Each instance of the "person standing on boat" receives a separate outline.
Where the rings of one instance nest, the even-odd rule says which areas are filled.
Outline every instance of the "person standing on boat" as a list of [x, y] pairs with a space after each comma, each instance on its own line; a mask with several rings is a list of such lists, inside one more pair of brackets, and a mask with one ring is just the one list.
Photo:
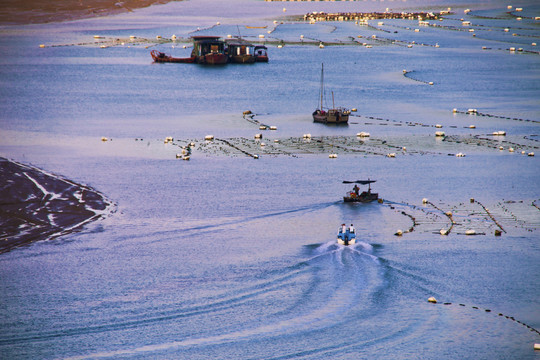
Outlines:
[[360, 195], [359, 194], [359, 188], [356, 183], [354, 187], [353, 188], [354, 193], [355, 191], [356, 196]]
[[349, 232], [352, 234], [356, 233], [355, 232], [355, 229], [352, 223], [349, 228]]

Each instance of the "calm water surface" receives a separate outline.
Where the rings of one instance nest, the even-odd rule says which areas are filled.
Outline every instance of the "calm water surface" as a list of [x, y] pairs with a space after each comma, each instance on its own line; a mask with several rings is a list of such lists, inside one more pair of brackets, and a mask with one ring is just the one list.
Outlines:
[[[0, 154], [96, 188], [117, 204], [116, 212], [69, 235], [25, 247], [0, 255], [0, 354], [9, 359], [59, 358], [256, 359], [356, 359], [360, 358], [423, 359], [538, 359], [532, 344], [540, 342], [540, 336], [529, 328], [540, 329], [540, 212], [532, 205], [540, 196], [538, 158], [493, 149], [434, 141], [435, 124], [443, 124], [445, 133], [458, 136], [485, 135], [503, 129], [509, 134], [502, 141], [526, 143], [533, 152], [539, 136], [540, 55], [532, 43], [540, 39], [539, 7], [525, 2], [522, 22], [505, 15], [506, 2], [486, 2], [476, 7], [458, 2], [392, 2], [393, 9], [441, 10], [451, 5], [457, 13], [441, 22], [446, 28], [418, 28], [417, 21], [399, 20], [384, 21], [383, 31], [344, 22], [313, 25], [287, 22], [266, 36], [297, 42], [301, 35], [328, 42], [347, 41], [350, 36], [369, 42], [371, 36], [416, 43], [412, 48], [374, 41], [372, 49], [361, 46], [269, 45], [270, 63], [245, 66], [206, 67], [187, 64], [153, 64], [149, 52], [153, 48], [182, 57], [191, 52], [180, 43], [155, 44], [154, 37], [187, 36], [195, 34], [237, 34], [254, 39], [267, 29], [246, 29], [244, 24], [273, 27], [279, 16], [326, 10], [386, 10], [387, 2], [307, 3], [272, 3], [238, 0], [228, 7], [217, 1], [189, 1], [151, 8], [120, 16], [59, 24], [7, 27], [0, 30]], [[261, 122], [278, 126], [277, 132], [263, 132], [268, 142], [303, 135], [353, 136], [362, 130], [389, 143], [427, 150], [426, 155], [401, 153], [394, 160], [382, 156], [345, 154], [331, 160], [326, 153], [252, 157], [195, 151], [190, 162], [175, 160], [179, 148], [162, 142], [169, 135], [180, 144], [212, 134], [221, 138], [252, 137], [261, 130], [241, 116], [249, 108]], [[317, 107], [320, 66], [324, 61], [326, 83], [340, 105], [359, 108], [348, 127], [329, 127], [312, 123], [311, 112]], [[349, 188], [340, 181], [369, 177], [378, 180], [373, 187], [386, 202], [350, 206], [339, 200]], [[493, 236], [494, 223], [480, 211], [462, 215], [472, 196], [488, 207], [507, 230], [501, 238]], [[335, 231], [340, 223], [355, 223], [360, 241], [353, 248], [335, 245]], [[437, 232], [449, 224], [445, 216], [421, 203], [424, 196], [445, 211], [453, 211], [461, 228], [444, 237]], [[51, 46], [93, 42], [95, 34], [128, 40], [123, 46]], [[366, 117], [421, 123], [428, 126], [387, 126]], [[413, 223], [402, 211], [418, 218], [417, 230], [397, 238], [396, 229], [408, 229]], [[471, 108], [501, 117], [480, 117], [451, 112]], [[461, 29], [461, 16], [473, 21], [476, 37]], [[465, 236], [462, 231], [469, 223], [485, 236]], [[129, 45], [130, 34], [151, 41]], [[466, 7], [476, 11], [482, 18], [463, 15]], [[448, 157], [445, 153], [468, 152], [465, 158]], [[426, 302], [431, 295], [439, 300], [438, 305]], [[527, 51], [509, 53], [510, 46]]]

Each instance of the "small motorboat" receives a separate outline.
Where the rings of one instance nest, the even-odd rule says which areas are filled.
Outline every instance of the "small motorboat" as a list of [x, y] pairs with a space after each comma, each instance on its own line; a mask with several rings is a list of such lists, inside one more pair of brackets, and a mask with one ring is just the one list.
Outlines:
[[[370, 180], [343, 181], [344, 184], [349, 184], [354, 183], [355, 185], [352, 191], [348, 192], [344, 198], [344, 202], [360, 202], [365, 203], [374, 201], [378, 199], [378, 193], [372, 193], [371, 190], [370, 184], [376, 182], [376, 180]], [[368, 190], [360, 193], [357, 184], [368, 185]]]
[[356, 241], [356, 232], [352, 224], [349, 228], [344, 224], [343, 224], [339, 227], [337, 237], [337, 242], [342, 245], [354, 245]]
[[263, 45], [258, 45], [254, 47], [255, 57], [255, 61], [258, 62], [268, 62], [269, 60], [267, 49], [267, 47]]

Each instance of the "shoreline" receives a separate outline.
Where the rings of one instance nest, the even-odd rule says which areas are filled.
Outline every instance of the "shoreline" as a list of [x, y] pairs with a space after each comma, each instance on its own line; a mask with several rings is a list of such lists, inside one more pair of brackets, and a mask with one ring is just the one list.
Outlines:
[[0, 207], [0, 254], [31, 243], [42, 240], [49, 240], [72, 232], [89, 222], [94, 221], [112, 212], [114, 204], [97, 191], [87, 186], [79, 184], [28, 165], [21, 164], [5, 158], [0, 157]]
[[7, 0], [0, 9], [0, 25], [12, 25], [41, 24], [55, 22], [71, 21], [90, 18], [120, 14], [147, 7], [154, 5], [160, 5], [175, 1], [183, 1], [181, 0], [120, 0], [116, 2], [105, 0], [85, 0], [84, 2], [77, 0], [66, 0], [59, 2], [53, 2], [45, 0], [31, 0], [27, 1]]

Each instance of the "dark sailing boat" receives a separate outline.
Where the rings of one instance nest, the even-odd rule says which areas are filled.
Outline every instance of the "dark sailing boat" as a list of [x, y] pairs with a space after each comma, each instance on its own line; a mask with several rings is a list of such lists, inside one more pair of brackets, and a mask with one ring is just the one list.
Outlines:
[[342, 107], [336, 108], [334, 104], [334, 96], [332, 91], [332, 108], [326, 110], [323, 108], [324, 86], [324, 66], [322, 63], [321, 74], [320, 104], [320, 107], [313, 112], [313, 118], [314, 122], [317, 122], [329, 124], [347, 124], [349, 119], [350, 111]]

